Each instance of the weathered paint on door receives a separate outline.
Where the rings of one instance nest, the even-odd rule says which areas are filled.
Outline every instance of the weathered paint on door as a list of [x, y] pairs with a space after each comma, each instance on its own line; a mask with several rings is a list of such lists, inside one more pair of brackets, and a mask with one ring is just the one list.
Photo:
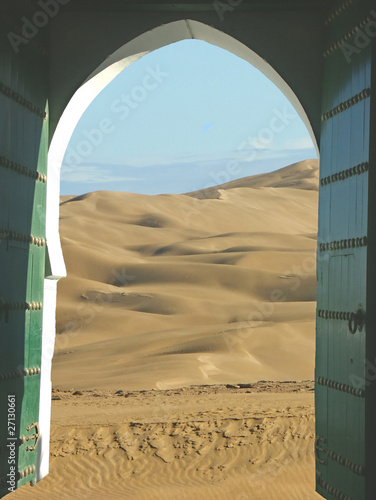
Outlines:
[[[42, 326], [43, 288], [46, 255], [45, 236], [47, 155], [48, 146], [47, 87], [48, 58], [37, 42], [33, 41], [21, 47], [17, 55], [6, 37], [8, 33], [17, 29], [11, 18], [3, 16], [0, 20], [0, 255], [0, 480], [0, 498], [9, 492], [12, 485], [11, 467], [15, 467], [16, 488], [36, 478], [39, 430], [38, 424]], [[15, 412], [13, 415], [12, 402], [11, 395], [15, 395]], [[14, 462], [12, 447], [15, 451]], [[8, 401], [10, 413], [8, 417]]]
[[317, 491], [327, 499], [361, 500], [375, 498], [371, 483], [372, 472], [368, 445], [367, 421], [371, 396], [366, 372], [367, 338], [372, 332], [366, 315], [368, 302], [367, 285], [370, 276], [368, 267], [370, 207], [369, 202], [370, 172], [373, 168], [372, 145], [370, 128], [372, 111], [371, 103], [373, 44], [376, 16], [371, 11], [374, 1], [358, 0], [339, 3], [327, 20], [327, 46], [324, 53], [325, 61], [323, 92], [320, 174], [321, 180], [319, 210], [317, 332], [316, 349], [316, 475]]

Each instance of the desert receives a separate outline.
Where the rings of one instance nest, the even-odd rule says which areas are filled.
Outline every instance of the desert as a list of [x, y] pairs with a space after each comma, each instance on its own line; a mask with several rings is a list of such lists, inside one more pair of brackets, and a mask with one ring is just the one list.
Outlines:
[[147, 196], [138, 194], [100, 191], [76, 197], [62, 197], [60, 208], [60, 235], [69, 277], [59, 281], [56, 348], [53, 368], [51, 474], [33, 488], [18, 489], [14, 498], [57, 499], [99, 498], [152, 499], [319, 499], [314, 490], [314, 374], [316, 291], [316, 249], [318, 206], [318, 161], [307, 160], [274, 172], [236, 180], [223, 185], [188, 194]]

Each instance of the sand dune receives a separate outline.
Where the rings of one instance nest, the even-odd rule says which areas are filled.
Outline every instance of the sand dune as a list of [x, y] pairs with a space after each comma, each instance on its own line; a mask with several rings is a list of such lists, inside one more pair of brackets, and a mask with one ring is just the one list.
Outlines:
[[317, 171], [318, 169], [316, 161], [309, 160], [294, 164], [274, 172], [243, 178], [210, 188], [199, 191], [189, 193], [190, 196], [201, 199], [212, 199], [219, 198], [221, 190], [226, 190], [236, 188], [242, 188], [246, 187], [255, 188], [269, 187], [280, 188], [284, 187], [307, 190], [312, 190], [316, 191], [318, 189], [317, 178]]
[[69, 277], [59, 282], [57, 326], [58, 337], [53, 376], [54, 386], [61, 389], [110, 389], [120, 387], [131, 389], [147, 389], [205, 383], [254, 382], [261, 379], [298, 380], [313, 378], [315, 297], [315, 258], [317, 223], [318, 161], [306, 161], [272, 173], [238, 180], [216, 188], [210, 188], [197, 194], [149, 196], [125, 193], [96, 192], [77, 197], [66, 197], [61, 204], [61, 237]]
[[315, 500], [321, 498], [314, 491], [314, 423], [313, 390], [315, 308], [315, 258], [317, 225], [318, 161], [306, 161], [270, 174], [247, 178], [189, 195], [144, 196], [126, 193], [97, 192], [78, 197], [63, 197], [61, 205], [61, 237], [69, 277], [59, 282], [56, 353], [53, 369], [53, 401], [50, 475], [33, 489], [23, 488], [14, 494], [14, 499], [94, 500], [105, 499], [150, 500]]

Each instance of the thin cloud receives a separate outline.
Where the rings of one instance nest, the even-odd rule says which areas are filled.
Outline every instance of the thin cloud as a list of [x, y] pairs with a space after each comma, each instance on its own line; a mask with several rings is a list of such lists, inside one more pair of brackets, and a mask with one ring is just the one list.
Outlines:
[[286, 145], [287, 148], [293, 150], [309, 150], [314, 149], [314, 145], [310, 137], [306, 136], [304, 137], [298, 138], [293, 140], [293, 141], [288, 142]]
[[[191, 165], [215, 166], [220, 167], [231, 161], [247, 161], [251, 162], [259, 160], [270, 160], [274, 159], [287, 158], [298, 150], [305, 149], [311, 152], [313, 145], [309, 148], [290, 148], [286, 149], [254, 148], [230, 151], [226, 153], [222, 153], [195, 155], [188, 155], [177, 157], [139, 157], [131, 158], [126, 162], [113, 163], [106, 166], [109, 168], [119, 170], [130, 169], [128, 170], [151, 168], [155, 169], [160, 168], [165, 168], [171, 166], [175, 168], [184, 167]], [[90, 168], [86, 164], [82, 164], [78, 167], [67, 167], [73, 170]], [[99, 163], [94, 165], [101, 170], [105, 166]], [[92, 162], [89, 166], [93, 166]]]
[[74, 167], [63, 165], [61, 173], [61, 178], [63, 182], [87, 184], [121, 182], [130, 182], [143, 180], [139, 178], [119, 175], [115, 175], [111, 168], [114, 166], [96, 166], [82, 165]]
[[273, 171], [299, 161], [316, 157], [314, 149], [283, 149], [279, 150], [269, 148], [260, 150], [250, 149], [236, 150], [223, 154], [188, 155], [177, 158], [136, 158], [128, 159], [128, 164], [120, 163], [111, 164], [91, 163], [74, 166], [64, 165], [62, 171], [62, 193], [67, 194], [81, 194], [89, 190], [94, 191], [100, 190], [121, 191], [146, 194], [179, 193], [189, 192], [230, 181], [239, 178]]

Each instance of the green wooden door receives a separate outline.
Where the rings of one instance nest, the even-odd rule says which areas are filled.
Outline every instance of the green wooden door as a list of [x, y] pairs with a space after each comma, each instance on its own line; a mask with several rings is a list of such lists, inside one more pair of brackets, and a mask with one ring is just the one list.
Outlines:
[[324, 54], [325, 59], [321, 145], [321, 174], [319, 222], [317, 334], [316, 353], [316, 475], [317, 491], [327, 499], [361, 500], [375, 498], [375, 491], [372, 487], [372, 465], [369, 451], [370, 435], [367, 425], [374, 399], [367, 378], [367, 358], [372, 349], [368, 340], [374, 333], [370, 327], [370, 319], [367, 313], [370, 295], [367, 287], [371, 276], [369, 267], [371, 208], [369, 197], [371, 172], [374, 168], [373, 145], [370, 127], [374, 116], [371, 99], [373, 50], [376, 22], [376, 15], [371, 12], [374, 2], [364, 0], [339, 2], [326, 21], [327, 31], [327, 47]]
[[2, 14], [0, 21], [0, 241], [0, 467], [0, 497], [36, 478], [39, 439], [39, 406], [43, 297], [43, 282], [45, 274], [46, 247], [45, 242], [46, 181], [48, 139], [47, 92], [47, 57], [39, 43], [33, 40], [21, 46], [18, 54], [9, 42], [8, 33], [17, 33], [17, 19]]

